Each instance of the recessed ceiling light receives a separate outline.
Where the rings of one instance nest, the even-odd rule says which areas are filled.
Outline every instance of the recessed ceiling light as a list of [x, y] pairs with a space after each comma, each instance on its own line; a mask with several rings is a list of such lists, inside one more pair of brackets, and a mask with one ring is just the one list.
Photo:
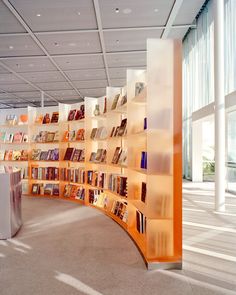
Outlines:
[[80, 11], [77, 11], [77, 15], [81, 15]]
[[38, 13], [38, 14], [35, 15], [38, 17], [40, 17], [42, 15]]
[[16, 64], [16, 67], [20, 67], [20, 65], [18, 64]]
[[66, 64], [70, 64], [70, 62], [68, 61], [66, 61]]
[[133, 10], [129, 8], [125, 8], [124, 10], [123, 8], [123, 13], [126, 14], [130, 14], [132, 11]]
[[119, 13], [119, 8], [116, 8], [115, 11], [117, 13]]
[[160, 10], [156, 8], [155, 7], [154, 12], [158, 12]]
[[58, 46], [60, 45], [56, 42], [54, 42], [55, 47], [56, 46]]
[[11, 44], [9, 47], [10, 51], [11, 50], [14, 48]]
[[116, 40], [116, 44], [119, 44], [119, 40]]
[[76, 45], [76, 43], [69, 43], [68, 45], [72, 47], [75, 47]]

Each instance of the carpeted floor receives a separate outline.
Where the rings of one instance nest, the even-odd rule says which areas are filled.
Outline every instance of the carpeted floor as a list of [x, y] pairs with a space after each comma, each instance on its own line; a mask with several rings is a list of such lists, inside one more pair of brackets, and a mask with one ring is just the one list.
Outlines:
[[139, 252], [127, 234], [112, 220], [93, 208], [84, 207], [63, 201], [34, 198], [23, 198], [23, 207], [24, 225], [15, 239], [0, 242], [0, 295], [60, 295], [64, 294], [113, 295], [144, 295], [168, 294], [179, 295], [232, 294], [236, 294], [236, 251], [236, 196], [227, 195], [227, 201], [230, 206], [227, 214], [214, 214], [213, 209], [213, 192], [210, 186], [201, 187], [188, 182], [184, 186], [184, 200], [183, 204], [184, 222], [184, 265], [183, 270], [165, 271], [147, 271]]

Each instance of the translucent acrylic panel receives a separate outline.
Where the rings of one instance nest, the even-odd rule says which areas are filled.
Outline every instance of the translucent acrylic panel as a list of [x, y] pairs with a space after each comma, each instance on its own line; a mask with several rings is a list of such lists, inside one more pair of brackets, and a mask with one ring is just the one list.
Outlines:
[[157, 218], [173, 218], [173, 176], [162, 176], [148, 175], [147, 190], [146, 195], [147, 193], [146, 201], [147, 211], [150, 217], [151, 216]]
[[147, 239], [147, 259], [153, 259], [166, 260], [167, 257], [169, 257], [173, 256], [174, 252], [173, 241], [173, 222], [169, 220], [153, 220], [148, 219], [147, 222], [147, 230], [148, 234]]
[[[139, 173], [136, 171], [129, 170], [128, 175], [128, 199], [133, 200], [141, 200], [141, 198], [142, 182], [146, 183], [147, 181], [147, 177], [145, 174]], [[147, 201], [147, 198], [146, 199]]]

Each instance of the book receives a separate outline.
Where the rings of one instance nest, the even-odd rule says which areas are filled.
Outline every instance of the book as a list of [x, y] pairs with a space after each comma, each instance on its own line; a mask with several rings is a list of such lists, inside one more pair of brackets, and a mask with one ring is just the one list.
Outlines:
[[100, 162], [102, 157], [103, 151], [103, 149], [98, 149], [96, 154], [95, 161], [96, 162]]
[[59, 131], [55, 131], [54, 140], [55, 141], [59, 141]]
[[75, 141], [76, 137], [76, 131], [74, 130], [70, 131], [69, 132], [69, 141]]
[[71, 187], [73, 187], [69, 184], [66, 184], [64, 188], [63, 195], [65, 197], [70, 197]]
[[80, 156], [82, 151], [81, 149], [75, 149], [73, 156], [72, 161], [78, 162], [80, 160]]
[[16, 143], [21, 143], [23, 137], [23, 133], [22, 132], [18, 132], [14, 134], [13, 137], [13, 142]]
[[34, 149], [32, 150], [31, 159], [36, 161], [40, 160], [41, 149]]
[[53, 187], [52, 191], [52, 195], [57, 196], [59, 196], [59, 184], [54, 184]]
[[145, 203], [146, 197], [146, 183], [144, 182], [142, 182], [141, 189], [141, 201]]
[[117, 96], [116, 94], [112, 103], [111, 110], [112, 110], [116, 109], [120, 95], [121, 94], [117, 94]]
[[122, 120], [121, 123], [121, 124], [117, 132], [117, 136], [123, 136], [125, 133], [127, 125], [127, 118], [126, 118]]
[[58, 123], [59, 117], [59, 112], [53, 112], [52, 115], [51, 119], [51, 123]]
[[68, 121], [73, 121], [75, 117], [76, 111], [76, 109], [73, 109], [72, 111], [71, 109], [68, 115]]
[[48, 151], [41, 151], [40, 155], [40, 159], [38, 160], [42, 161], [46, 161], [48, 158]]
[[92, 152], [90, 156], [90, 157], [89, 161], [92, 162], [94, 162], [96, 157], [96, 153], [94, 152]]
[[91, 132], [90, 138], [93, 139], [95, 138], [98, 128], [93, 128]]
[[113, 136], [116, 137], [119, 131], [120, 126], [117, 126], [116, 128]]
[[76, 111], [75, 115], [74, 120], [79, 120], [84, 119], [85, 113], [85, 108], [84, 104], [80, 106], [80, 109]]
[[45, 142], [53, 142], [54, 141], [55, 133], [53, 132], [47, 132], [46, 135]]
[[43, 118], [43, 122], [41, 123], [46, 124], [50, 123], [50, 117], [49, 113], [46, 113]]
[[44, 116], [41, 114], [37, 115], [37, 116], [35, 120], [35, 123], [38, 124], [42, 124], [43, 122]]
[[7, 161], [12, 159], [12, 151], [11, 150], [7, 150], [6, 149], [5, 154], [4, 160]]
[[110, 137], [113, 137], [114, 133], [116, 129], [116, 127], [112, 127], [111, 134], [110, 132]]
[[112, 163], [113, 164], [117, 164], [119, 160], [119, 158], [121, 154], [122, 150], [121, 147], [116, 147], [116, 149], [113, 156]]
[[145, 85], [143, 82], [136, 82], [135, 85], [135, 96], [136, 96], [141, 93], [142, 90], [144, 89]]
[[0, 161], [3, 161], [5, 157], [5, 150], [0, 150]]
[[58, 161], [59, 159], [59, 150], [60, 149], [56, 148], [52, 150], [50, 156], [50, 160], [54, 161]]
[[86, 138], [84, 138], [85, 129], [82, 128], [78, 130], [76, 136], [76, 140], [78, 141], [82, 141]]
[[39, 184], [32, 184], [32, 186], [31, 193], [34, 194], [39, 194]]
[[68, 147], [66, 151], [64, 156], [64, 160], [67, 160], [68, 161], [72, 159], [73, 157], [73, 153], [74, 155], [75, 148], [72, 148]]
[[21, 154], [20, 160], [23, 161], [27, 161], [28, 159], [28, 151], [27, 150], [23, 150], [22, 149]]
[[127, 104], [127, 94], [125, 94], [125, 95], [121, 97], [121, 103], [120, 104], [121, 106], [125, 104], [126, 102]]
[[103, 149], [103, 150], [100, 162], [102, 163], [106, 161], [106, 157], [107, 153], [106, 149]]
[[29, 135], [25, 134], [23, 136], [22, 142], [27, 143], [28, 141], [28, 136]]
[[127, 165], [127, 150], [125, 149], [121, 151], [118, 161], [118, 164], [123, 165]]
[[15, 151], [12, 151], [12, 160], [16, 161], [21, 160], [21, 151], [17, 150], [13, 150]]
[[52, 195], [53, 189], [53, 184], [49, 183], [50, 184], [45, 184], [44, 190], [44, 194], [47, 195]]
[[6, 133], [5, 142], [8, 143], [12, 143], [13, 141], [14, 134], [12, 133]]

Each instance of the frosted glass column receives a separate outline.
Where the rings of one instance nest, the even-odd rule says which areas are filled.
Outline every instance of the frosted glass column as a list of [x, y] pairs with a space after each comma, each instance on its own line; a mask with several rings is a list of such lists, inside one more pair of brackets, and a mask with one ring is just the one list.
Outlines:
[[214, 10], [214, 79], [215, 101], [215, 211], [225, 211], [225, 109], [224, 86], [224, 21], [224, 0], [213, 0]]

